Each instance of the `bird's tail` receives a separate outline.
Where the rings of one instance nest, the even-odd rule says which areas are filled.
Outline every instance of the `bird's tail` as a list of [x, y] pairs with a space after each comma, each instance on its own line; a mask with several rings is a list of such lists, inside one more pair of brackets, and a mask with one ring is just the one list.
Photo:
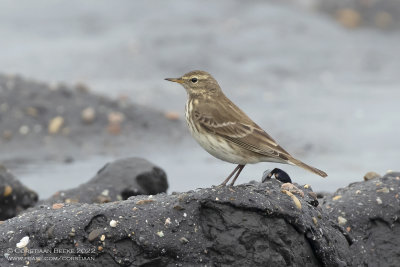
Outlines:
[[294, 165], [298, 166], [316, 174], [322, 177], [326, 177], [328, 175], [323, 171], [308, 165], [304, 163], [299, 160], [292, 158], [290, 160], [289, 158], [289, 163], [293, 164]]

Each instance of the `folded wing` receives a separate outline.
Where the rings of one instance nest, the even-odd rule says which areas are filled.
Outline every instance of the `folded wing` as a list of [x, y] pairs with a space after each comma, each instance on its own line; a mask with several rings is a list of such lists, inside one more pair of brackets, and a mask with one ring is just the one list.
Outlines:
[[204, 101], [193, 107], [194, 119], [200, 123], [204, 129], [222, 137], [231, 142], [243, 148], [265, 156], [287, 161], [291, 158], [290, 154], [277, 144], [275, 140], [256, 124], [242, 111], [230, 101], [226, 99], [228, 102], [223, 105], [218, 105], [218, 109], [213, 102], [209, 103]]

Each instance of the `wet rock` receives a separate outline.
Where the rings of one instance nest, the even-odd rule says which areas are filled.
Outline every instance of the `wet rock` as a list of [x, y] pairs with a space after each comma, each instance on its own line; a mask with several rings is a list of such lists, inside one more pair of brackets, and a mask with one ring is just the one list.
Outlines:
[[[132, 149], [139, 152], [150, 142], [180, 142], [186, 134], [184, 122], [180, 121], [172, 121], [166, 118], [162, 112], [127, 101], [122, 106], [119, 100], [99, 95], [88, 91], [85, 85], [77, 85], [76, 89], [70, 86], [60, 84], [50, 85], [45, 83], [27, 79], [14, 75], [0, 75], [0, 117], [1, 121], [0, 134], [0, 150], [10, 152], [0, 154], [0, 160], [15, 160], [29, 157], [27, 150], [34, 151], [34, 158], [36, 162], [55, 158], [59, 159], [73, 154], [74, 158], [85, 157], [89, 155], [108, 155], [117, 151], [119, 155], [132, 155]], [[12, 90], [1, 90], [1, 88], [12, 88]]]
[[[238, 266], [341, 266], [350, 265], [349, 242], [337, 223], [328, 220], [328, 215], [321, 209], [308, 204], [308, 194], [298, 198], [302, 210], [298, 209], [290, 196], [281, 192], [281, 182], [271, 179], [263, 183], [245, 184], [233, 187], [215, 187], [171, 195], [160, 194], [155, 196], [134, 196], [127, 200], [100, 205], [92, 204], [67, 204], [61, 209], [50, 209], [45, 206], [41, 209], [25, 213], [0, 225], [0, 232], [5, 233], [10, 232], [10, 235], [0, 235], [0, 251], [15, 246], [23, 237], [28, 236], [30, 241], [26, 248], [39, 251], [33, 256], [63, 256], [62, 252], [57, 254], [52, 252], [61, 248], [69, 250], [65, 256], [85, 256], [95, 258], [90, 263], [94, 266]], [[16, 262], [0, 256], [0, 266], [7, 266]], [[53, 225], [57, 225], [52, 234], [52, 238], [48, 239], [48, 231]], [[42, 261], [40, 266], [53, 266], [54, 262]], [[136, 204], [149, 199], [153, 200], [142, 205]], [[10, 256], [19, 256], [18, 252], [11, 252]], [[109, 225], [113, 221], [119, 222], [112, 227]], [[56, 262], [61, 265], [68, 262]], [[178, 204], [182, 209], [175, 209]], [[45, 254], [40, 251], [51, 251]], [[80, 254], [76, 251], [87, 251]]]
[[102, 168], [98, 172], [91, 180], [73, 189], [58, 192], [50, 198], [40, 203], [51, 205], [55, 203], [103, 203], [126, 199], [131, 196], [140, 195], [151, 195], [166, 192], [168, 185], [165, 172], [160, 168], [154, 165], [148, 161], [140, 158], [125, 158], [107, 164]]
[[0, 220], [5, 220], [14, 217], [22, 211], [26, 209], [35, 205], [38, 199], [38, 195], [33, 191], [29, 189], [20, 183], [4, 166], [0, 165]]
[[400, 266], [400, 238], [400, 222], [399, 218], [400, 210], [400, 173], [393, 172], [387, 174], [382, 178], [377, 178], [367, 181], [354, 183], [345, 188], [341, 188], [334, 194], [336, 197], [324, 199], [323, 205], [331, 216], [332, 220], [338, 220], [339, 224], [345, 228], [354, 240], [354, 242], [349, 248], [352, 255], [359, 255], [354, 258], [353, 266]]

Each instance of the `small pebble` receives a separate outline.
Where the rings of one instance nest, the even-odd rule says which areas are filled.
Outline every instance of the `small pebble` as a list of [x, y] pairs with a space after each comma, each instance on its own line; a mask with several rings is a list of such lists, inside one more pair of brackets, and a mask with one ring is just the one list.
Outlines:
[[372, 171], [367, 173], [364, 176], [364, 181], [373, 180], [371, 179], [382, 178], [380, 177], [382, 176], [377, 173]]
[[57, 134], [60, 130], [64, 123], [64, 118], [60, 116], [58, 116], [50, 120], [48, 127], [48, 130], [49, 134]]
[[103, 235], [105, 234], [101, 235], [100, 240], [103, 241], [105, 240], [105, 235]]
[[144, 200], [140, 200], [135, 203], [138, 205], [148, 204], [156, 201], [153, 200], [151, 199], [142, 199]]
[[75, 85], [75, 89], [79, 92], [83, 93], [87, 93], [91, 90], [90, 89], [85, 83], [79, 82]]
[[104, 192], [100, 193], [104, 196], [108, 196], [109, 195], [109, 191], [110, 190], [106, 189], [102, 191]]
[[158, 231], [160, 232], [157, 232], [157, 235], [160, 237], [164, 237], [164, 233], [162, 231]]
[[24, 125], [19, 128], [19, 133], [22, 135], [26, 135], [28, 134], [30, 130], [28, 126]]
[[119, 222], [115, 220], [111, 220], [110, 222], [110, 226], [112, 227], [116, 227], [118, 223]]
[[304, 192], [291, 183], [285, 183], [281, 185], [281, 190], [286, 190], [294, 194], [298, 194], [299, 196], [304, 197]]
[[95, 229], [89, 233], [88, 238], [88, 239], [90, 242], [94, 240], [101, 234], [102, 234], [103, 230], [104, 229], [98, 228], [96, 229]]
[[68, 204], [75, 203], [79, 203], [79, 199], [75, 199], [67, 198], [67, 200], [66, 198], [64, 202]]
[[16, 244], [16, 247], [19, 248], [23, 248], [27, 246], [29, 242], [29, 236], [26, 236], [22, 238], [19, 243]]
[[52, 205], [52, 209], [59, 209], [65, 206], [64, 205], [63, 203], [55, 203]]
[[169, 218], [168, 217], [165, 221], [165, 225], [167, 225], [171, 224], [171, 219]]
[[382, 201], [380, 197], [377, 197], [376, 200], [379, 205], [382, 204]]
[[313, 222], [316, 226], [318, 223], [318, 222], [317, 218], [313, 217], [312, 218]]
[[3, 196], [5, 197], [9, 197], [7, 196], [11, 195], [12, 191], [13, 191], [11, 186], [7, 185], [6, 185], [4, 189], [4, 190]]
[[354, 9], [350, 8], [341, 8], [343, 9], [339, 9], [336, 13], [336, 18], [339, 23], [343, 26], [347, 28], [355, 28], [361, 25], [362, 19], [360, 13]]
[[90, 124], [95, 120], [96, 116], [96, 112], [94, 108], [90, 107], [89, 107], [82, 110], [81, 115], [82, 121], [88, 124]]
[[28, 107], [26, 110], [26, 112], [29, 116], [36, 117], [38, 116], [38, 110], [36, 108], [32, 107]]
[[106, 203], [111, 202], [111, 198], [109, 196], [99, 195], [95, 198], [95, 202], [98, 203]]
[[343, 197], [340, 195], [336, 195], [338, 196], [335, 196], [331, 199], [335, 201], [340, 199], [341, 198]]
[[345, 217], [340, 216], [339, 215], [338, 220], [339, 225], [345, 225], [347, 223], [347, 219], [343, 218]]
[[182, 237], [179, 239], [181, 243], [186, 244], [190, 241], [186, 238], [184, 237]]
[[169, 121], [170, 120], [174, 121], [179, 120], [180, 116], [181, 115], [177, 112], [171, 111], [164, 113], [165, 119], [166, 117]]
[[111, 112], [110, 114], [109, 112], [108, 118], [108, 122], [111, 123], [119, 123], [123, 122], [124, 118], [124, 114], [123, 114], [119, 112]]
[[376, 190], [376, 192], [385, 193], [389, 193], [390, 192], [388, 188], [387, 187], [383, 187], [383, 188]]

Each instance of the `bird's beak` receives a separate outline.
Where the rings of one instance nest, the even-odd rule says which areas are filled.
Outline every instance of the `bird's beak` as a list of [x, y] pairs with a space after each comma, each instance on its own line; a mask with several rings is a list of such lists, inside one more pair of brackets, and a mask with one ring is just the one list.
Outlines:
[[182, 84], [184, 82], [182, 78], [165, 78], [165, 80], [173, 82], [176, 82]]

